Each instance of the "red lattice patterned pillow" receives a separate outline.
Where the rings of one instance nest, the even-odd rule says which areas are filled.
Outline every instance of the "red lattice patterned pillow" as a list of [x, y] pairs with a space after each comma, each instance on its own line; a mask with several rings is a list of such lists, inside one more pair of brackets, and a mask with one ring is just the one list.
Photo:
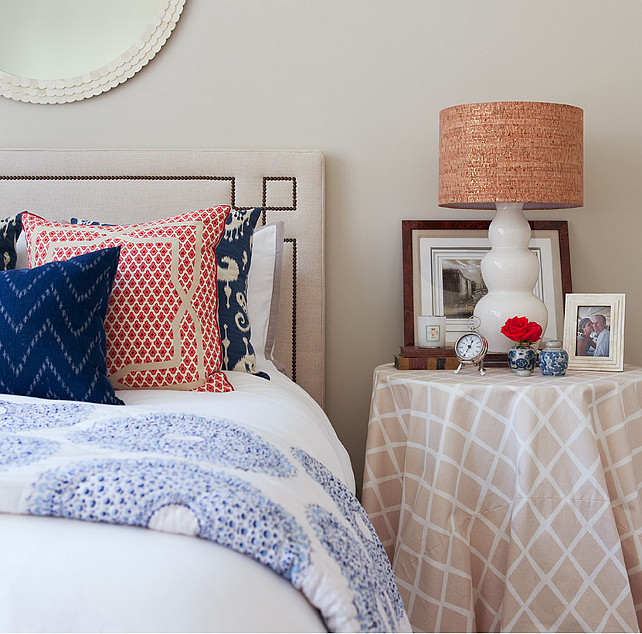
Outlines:
[[201, 210], [162, 220], [129, 225], [81, 225], [51, 222], [27, 212], [22, 214], [29, 266], [33, 267], [55, 260], [64, 260], [82, 253], [113, 246], [121, 246], [121, 256], [105, 322], [107, 338], [107, 371], [114, 388], [161, 388], [215, 392], [227, 392], [233, 389], [220, 369], [222, 356], [217, 313], [218, 308], [215, 248], [223, 233], [229, 206], [220, 206], [213, 209]]

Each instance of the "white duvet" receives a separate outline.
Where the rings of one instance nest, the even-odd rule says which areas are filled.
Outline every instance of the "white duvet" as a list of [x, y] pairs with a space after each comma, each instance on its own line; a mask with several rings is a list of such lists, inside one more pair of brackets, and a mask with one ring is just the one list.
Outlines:
[[[323, 631], [329, 619], [321, 617], [313, 602], [328, 612], [328, 596], [315, 596], [315, 588], [305, 587], [308, 598], [265, 565], [212, 541], [136, 527], [63, 519], [2, 513], [0, 519], [0, 629], [4, 631]], [[321, 408], [301, 389], [272, 368], [270, 381], [240, 373], [228, 373], [236, 392], [222, 394], [145, 390], [117, 392], [131, 411], [149, 410], [227, 419], [241, 423], [269, 443], [285, 443], [298, 448], [322, 464], [351, 491], [355, 491], [349, 458]], [[41, 400], [2, 396], [15, 403], [46, 402]], [[356, 629], [354, 622], [338, 619], [339, 629]], [[404, 613], [397, 624], [400, 629], [408, 628]], [[5, 481], [4, 499], [10, 498]]]

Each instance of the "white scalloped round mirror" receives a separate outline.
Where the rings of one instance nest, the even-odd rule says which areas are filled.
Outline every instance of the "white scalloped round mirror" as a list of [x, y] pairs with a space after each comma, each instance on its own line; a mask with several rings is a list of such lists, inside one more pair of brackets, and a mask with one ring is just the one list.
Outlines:
[[80, 100], [105, 92], [130, 78], [152, 59], [169, 37], [181, 14], [186, 0], [51, 0], [0, 0], [0, 94], [19, 101], [37, 103], [62, 103]]

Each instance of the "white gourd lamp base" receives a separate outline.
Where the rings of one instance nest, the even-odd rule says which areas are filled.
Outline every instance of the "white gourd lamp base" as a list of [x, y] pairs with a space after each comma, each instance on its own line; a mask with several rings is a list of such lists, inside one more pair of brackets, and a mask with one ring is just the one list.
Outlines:
[[507, 319], [514, 317], [527, 317], [529, 321], [537, 322], [545, 333], [548, 321], [548, 311], [543, 301], [532, 293], [539, 276], [539, 260], [528, 248], [531, 235], [530, 226], [523, 213], [523, 203], [496, 203], [497, 211], [489, 229], [491, 249], [484, 257], [481, 264], [482, 276], [489, 292], [479, 300], [474, 309], [474, 314], [479, 320], [478, 331], [487, 339], [490, 352], [507, 352], [515, 343], [499, 332]]

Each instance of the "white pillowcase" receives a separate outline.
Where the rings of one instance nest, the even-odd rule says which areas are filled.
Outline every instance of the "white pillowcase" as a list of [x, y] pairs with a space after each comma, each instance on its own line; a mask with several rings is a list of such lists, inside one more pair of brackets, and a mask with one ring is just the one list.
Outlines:
[[284, 365], [273, 358], [274, 343], [276, 334], [280, 291], [282, 258], [284, 235], [284, 222], [278, 222], [266, 225], [256, 230], [253, 237], [252, 256], [248, 280], [248, 311], [251, 327], [251, 342], [255, 352], [257, 369], [269, 369], [269, 362], [273, 363], [279, 370], [284, 371]]
[[27, 256], [26, 241], [25, 232], [22, 230], [16, 242], [16, 252], [17, 256], [16, 261], [16, 269], [23, 269], [28, 268]]

